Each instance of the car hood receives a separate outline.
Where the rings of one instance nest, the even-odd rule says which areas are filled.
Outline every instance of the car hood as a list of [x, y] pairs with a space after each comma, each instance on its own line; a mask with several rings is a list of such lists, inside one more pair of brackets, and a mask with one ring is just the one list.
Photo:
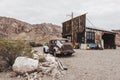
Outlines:
[[65, 50], [73, 50], [72, 44], [70, 43], [65, 43], [62, 45], [62, 49]]

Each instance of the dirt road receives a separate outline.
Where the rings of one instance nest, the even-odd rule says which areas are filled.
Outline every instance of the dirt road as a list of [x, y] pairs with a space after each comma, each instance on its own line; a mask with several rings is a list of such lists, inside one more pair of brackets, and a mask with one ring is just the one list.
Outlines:
[[71, 57], [63, 57], [59, 58], [63, 63], [67, 65], [68, 69], [68, 70], [64, 79], [65, 80], [120, 80], [120, 48], [115, 49], [117, 50], [78, 50], [80, 49], [76, 50], [75, 49], [76, 53]]

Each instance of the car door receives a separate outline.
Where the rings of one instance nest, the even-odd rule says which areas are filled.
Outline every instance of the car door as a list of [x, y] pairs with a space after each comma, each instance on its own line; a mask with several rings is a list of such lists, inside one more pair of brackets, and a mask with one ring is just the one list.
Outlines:
[[49, 43], [49, 47], [50, 53], [53, 53], [54, 51], [55, 41], [53, 40], [52, 39]]

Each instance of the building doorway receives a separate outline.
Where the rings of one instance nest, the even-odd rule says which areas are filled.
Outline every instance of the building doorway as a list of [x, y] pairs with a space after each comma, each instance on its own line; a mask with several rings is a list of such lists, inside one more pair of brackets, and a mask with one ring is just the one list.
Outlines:
[[104, 48], [107, 49], [116, 49], [115, 40], [115, 34], [105, 33], [104, 33], [102, 37], [102, 38], [104, 42]]

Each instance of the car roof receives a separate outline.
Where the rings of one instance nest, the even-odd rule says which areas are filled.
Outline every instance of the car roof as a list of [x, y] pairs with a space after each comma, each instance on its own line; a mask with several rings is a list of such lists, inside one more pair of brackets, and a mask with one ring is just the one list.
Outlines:
[[56, 40], [69, 40], [65, 38], [54, 38], [56, 39], [52, 39], [49, 41]]

